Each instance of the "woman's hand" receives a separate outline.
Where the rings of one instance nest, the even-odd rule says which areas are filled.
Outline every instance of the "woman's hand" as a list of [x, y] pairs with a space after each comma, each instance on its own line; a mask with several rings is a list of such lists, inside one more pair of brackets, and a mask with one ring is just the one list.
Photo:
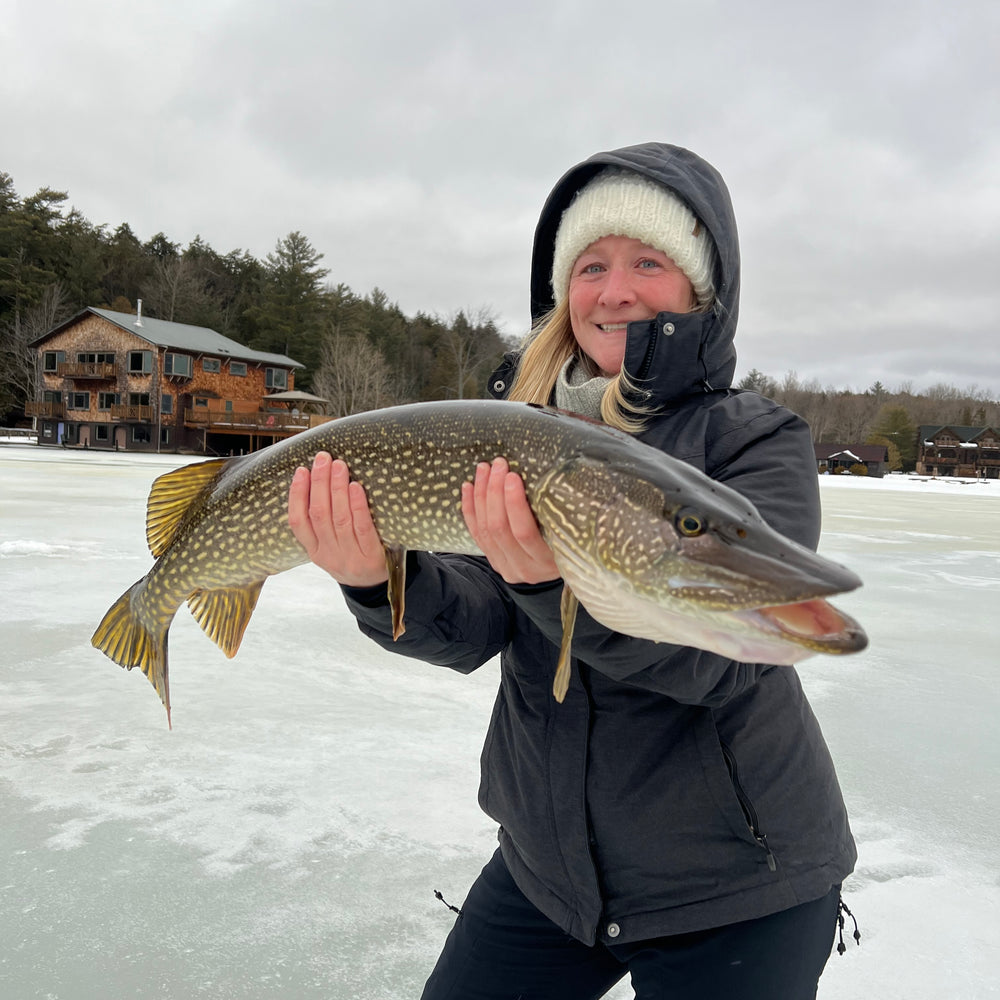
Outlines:
[[387, 580], [388, 574], [383, 547], [374, 525], [364, 489], [360, 483], [351, 481], [347, 465], [342, 460], [333, 461], [328, 453], [320, 452], [315, 458], [311, 471], [301, 467], [296, 470], [289, 492], [288, 507], [289, 527], [312, 561], [323, 569], [342, 585], [358, 587], [374, 586]]
[[540, 583], [560, 577], [552, 552], [541, 536], [540, 529], [526, 498], [523, 481], [517, 473], [511, 472], [505, 459], [498, 458], [491, 464], [484, 462], [477, 466], [474, 482], [462, 484], [462, 510], [468, 530], [495, 570], [509, 583]]

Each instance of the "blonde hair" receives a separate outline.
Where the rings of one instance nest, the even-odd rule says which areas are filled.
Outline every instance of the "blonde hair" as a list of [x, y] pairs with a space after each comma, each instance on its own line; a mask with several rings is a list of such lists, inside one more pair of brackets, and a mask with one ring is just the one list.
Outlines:
[[[564, 300], [538, 321], [526, 339], [514, 382], [509, 395], [509, 400], [548, 405], [551, 401], [559, 373], [571, 356], [592, 370], [594, 364], [579, 348], [571, 327], [568, 300]], [[601, 419], [609, 425], [630, 433], [636, 433], [644, 428], [648, 411], [632, 400], [641, 392], [622, 370], [612, 378], [603, 395], [601, 405]]]

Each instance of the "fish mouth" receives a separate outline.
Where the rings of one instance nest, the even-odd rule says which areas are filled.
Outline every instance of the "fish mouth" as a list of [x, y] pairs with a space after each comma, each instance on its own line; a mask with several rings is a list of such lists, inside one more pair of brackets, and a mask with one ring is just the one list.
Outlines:
[[731, 613], [756, 629], [800, 646], [828, 654], [846, 654], [861, 651], [868, 646], [868, 637], [858, 622], [823, 599], [812, 599], [793, 603], [757, 608]]

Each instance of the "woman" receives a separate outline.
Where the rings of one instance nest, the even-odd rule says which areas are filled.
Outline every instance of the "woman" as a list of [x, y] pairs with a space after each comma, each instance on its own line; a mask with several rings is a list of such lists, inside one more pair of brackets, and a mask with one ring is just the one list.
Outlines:
[[[856, 854], [832, 761], [793, 668], [730, 661], [718, 654], [614, 634], [581, 611], [574, 634], [572, 683], [563, 705], [553, 701], [550, 688], [561, 635], [559, 574], [525, 499], [522, 483], [501, 458], [480, 467], [461, 497], [466, 521], [486, 559], [421, 553], [411, 557], [406, 598], [407, 632], [393, 643], [382, 553], [360, 484], [349, 484], [346, 466], [320, 455], [311, 470], [298, 470], [289, 497], [289, 524], [312, 558], [340, 583], [362, 630], [386, 648], [467, 672], [501, 653], [501, 685], [482, 757], [481, 807], [500, 824], [499, 849], [473, 887], [424, 992], [424, 998], [598, 998], [627, 973], [639, 998], [813, 998], [833, 940], [841, 882], [852, 870]], [[508, 357], [489, 382], [494, 396], [555, 404], [618, 426], [745, 494], [776, 530], [815, 549], [821, 524], [809, 430], [801, 419], [766, 398], [732, 389], [739, 286], [737, 230], [726, 186], [714, 168], [687, 150], [654, 142], [595, 155], [566, 173], [549, 196], [536, 231], [531, 280], [534, 333], [523, 351]]]

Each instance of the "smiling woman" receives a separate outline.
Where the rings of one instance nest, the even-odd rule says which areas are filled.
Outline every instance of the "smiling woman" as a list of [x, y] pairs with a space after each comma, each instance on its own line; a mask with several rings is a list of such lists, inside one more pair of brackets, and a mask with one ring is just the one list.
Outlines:
[[[832, 944], [841, 883], [854, 867], [856, 852], [830, 755], [795, 672], [770, 650], [713, 646], [695, 629], [667, 642], [616, 631], [574, 608], [601, 600], [577, 581], [559, 579], [559, 533], [540, 531], [521, 480], [502, 452], [459, 490], [465, 526], [486, 558], [421, 552], [407, 557], [406, 633], [394, 629], [387, 567], [364, 492], [345, 466], [324, 456], [297, 474], [289, 502], [289, 524], [313, 560], [337, 579], [363, 632], [386, 649], [468, 673], [500, 653], [502, 678], [482, 760], [481, 805], [499, 827], [500, 849], [475, 883], [423, 993], [425, 1000], [530, 996], [543, 1000], [596, 1000], [627, 974], [642, 998], [797, 1000], [813, 996]], [[657, 142], [596, 154], [560, 179], [541, 212], [532, 259], [533, 332], [488, 380], [495, 397], [557, 406], [632, 431], [659, 453], [681, 459], [751, 501], [772, 529], [813, 550], [820, 530], [819, 493], [809, 429], [796, 415], [757, 394], [733, 389], [740, 254], [727, 186], [714, 168], [689, 151]], [[806, 637], [841, 627], [822, 605], [805, 600], [775, 613], [762, 598], [739, 612], [763, 628]], [[613, 479], [605, 506], [586, 516], [615, 527], [625, 551], [636, 537]], [[699, 510], [681, 516], [676, 529], [693, 550], [708, 536]], [[646, 490], [633, 508], [663, 511], [666, 497]], [[559, 702], [551, 694], [556, 666], [568, 683]], [[669, 580], [675, 594], [694, 584], [680, 572]], [[588, 484], [601, 477], [602, 463], [591, 455]], [[724, 545], [710, 558], [725, 563]]]

